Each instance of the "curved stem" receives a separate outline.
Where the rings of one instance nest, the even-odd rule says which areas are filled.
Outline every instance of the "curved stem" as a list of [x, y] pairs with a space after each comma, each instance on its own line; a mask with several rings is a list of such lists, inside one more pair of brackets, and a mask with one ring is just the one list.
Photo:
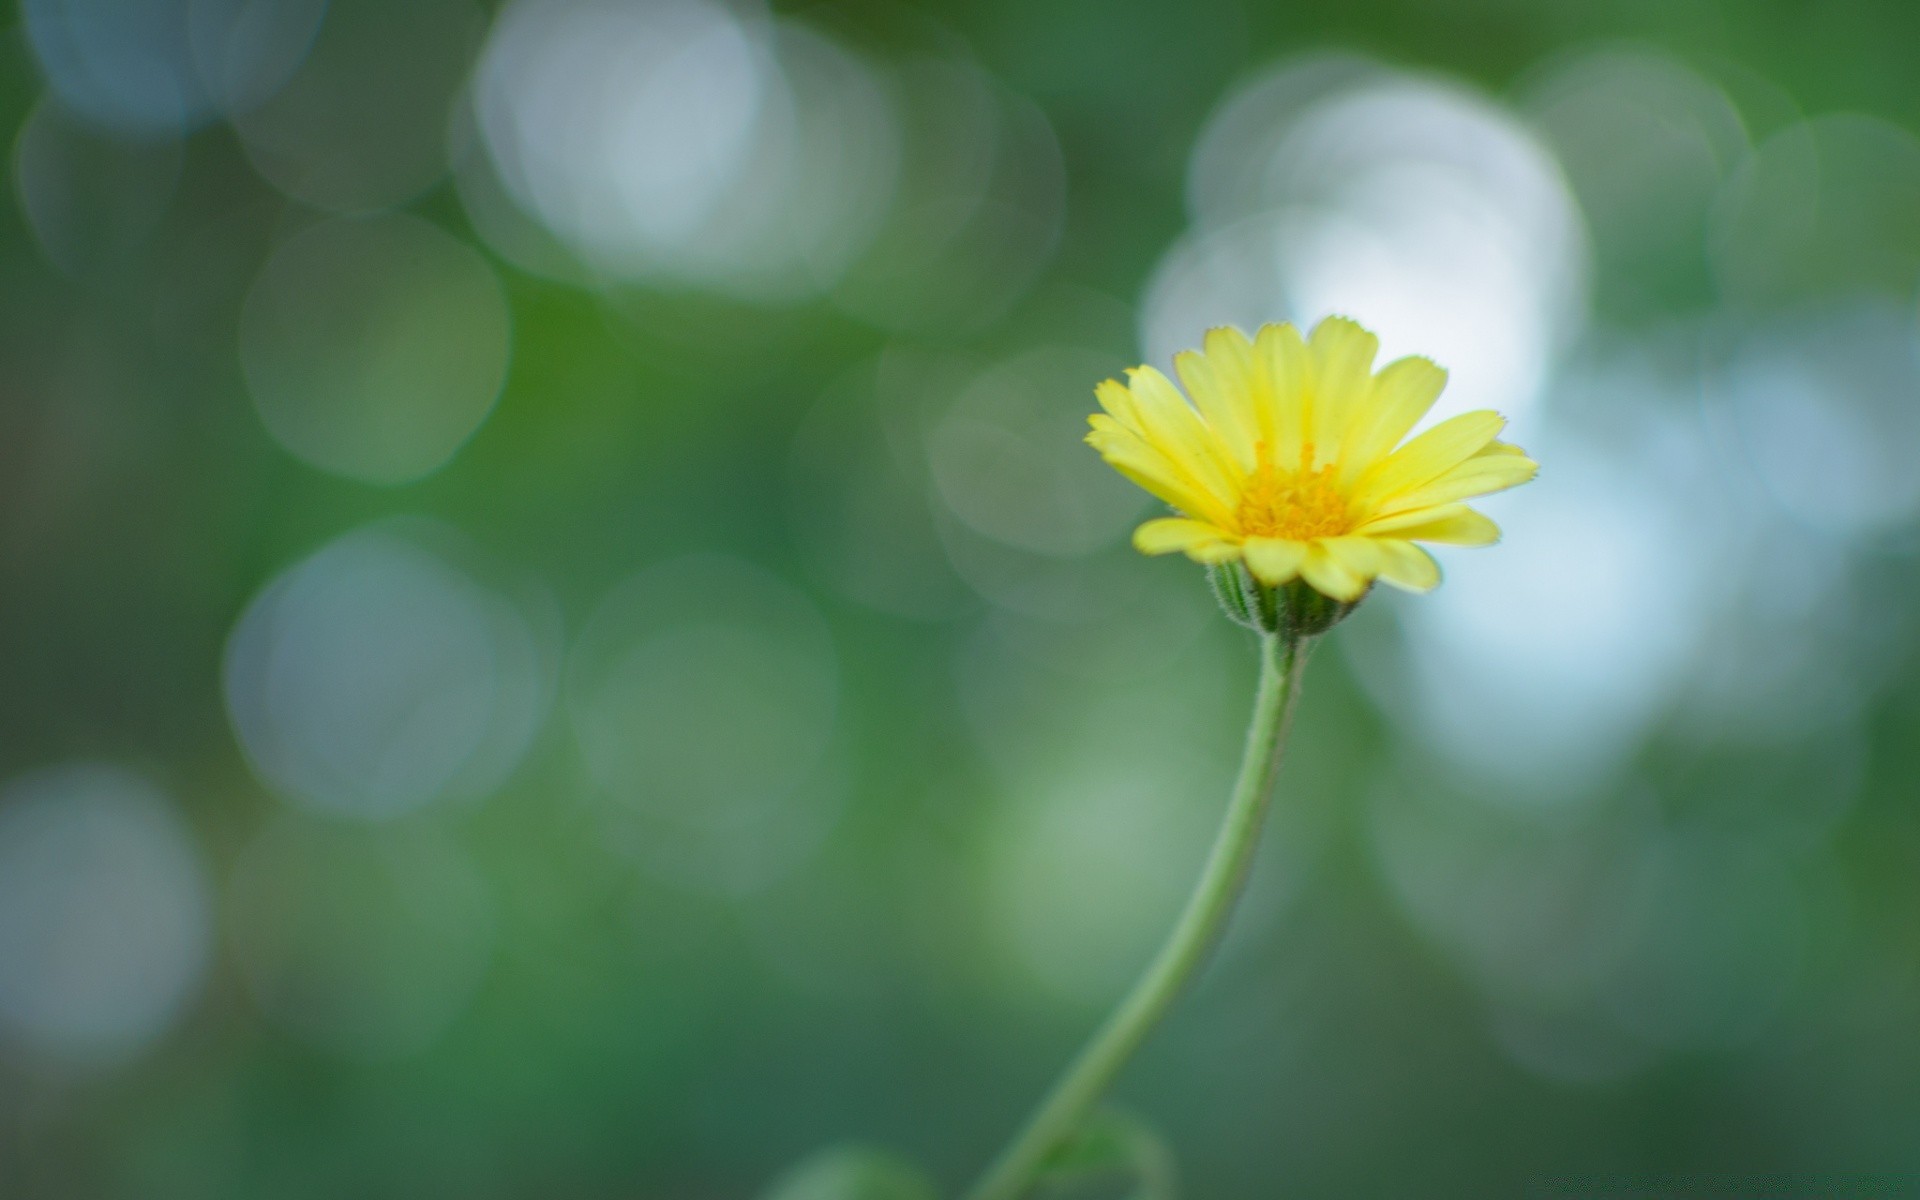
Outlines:
[[1221, 826], [1196, 887], [1167, 941], [1131, 991], [1077, 1056], [1023, 1129], [970, 1192], [967, 1200], [1018, 1200], [1027, 1193], [1047, 1159], [1072, 1136], [1091, 1109], [1200, 968], [1218, 938], [1244, 886], [1271, 795], [1311, 639], [1289, 639], [1266, 633], [1261, 639], [1260, 678], [1240, 771]]

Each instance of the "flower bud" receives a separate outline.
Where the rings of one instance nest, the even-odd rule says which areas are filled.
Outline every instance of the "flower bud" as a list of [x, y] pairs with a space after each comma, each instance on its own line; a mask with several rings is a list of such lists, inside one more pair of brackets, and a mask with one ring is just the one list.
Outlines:
[[1258, 586], [1239, 561], [1207, 566], [1207, 578], [1212, 593], [1228, 617], [1242, 626], [1262, 632], [1272, 632], [1276, 626], [1267, 617], [1268, 610], [1263, 610]]
[[1209, 586], [1225, 614], [1239, 625], [1264, 633], [1276, 633], [1296, 640], [1321, 636], [1356, 609], [1367, 593], [1348, 603], [1324, 595], [1300, 578], [1274, 588], [1258, 582], [1240, 561], [1208, 566], [1207, 571]]
[[1279, 588], [1278, 606], [1283, 614], [1283, 632], [1296, 639], [1313, 638], [1325, 633], [1353, 612], [1366, 597], [1367, 590], [1351, 601], [1341, 601], [1325, 595], [1301, 579], [1295, 579]]

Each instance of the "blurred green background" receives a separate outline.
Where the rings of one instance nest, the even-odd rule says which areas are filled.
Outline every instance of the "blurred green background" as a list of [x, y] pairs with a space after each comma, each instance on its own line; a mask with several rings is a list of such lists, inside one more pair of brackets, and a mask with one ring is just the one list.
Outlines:
[[1195, 343], [1208, 325], [1346, 313], [1454, 370], [1442, 411], [1500, 407], [1544, 476], [1488, 506], [1510, 534], [1499, 550], [1445, 552], [1439, 593], [1373, 598], [1316, 659], [1257, 879], [1222, 954], [1117, 1091], [1168, 1133], [1191, 1197], [1630, 1194], [1920, 1195], [1920, 467], [1920, 11], [1915, 6], [1522, 2], [829, 4], [771, 9], [696, 0], [26, 0], [0, 17], [0, 123], [10, 146], [0, 254], [0, 1196], [29, 1198], [752, 1197], [793, 1160], [846, 1137], [894, 1146], [955, 1190], [991, 1155], [1164, 932], [1211, 836], [1239, 741], [1254, 663], [1188, 563], [1136, 557], [1125, 536], [1151, 506], [1078, 443], [1096, 380]]

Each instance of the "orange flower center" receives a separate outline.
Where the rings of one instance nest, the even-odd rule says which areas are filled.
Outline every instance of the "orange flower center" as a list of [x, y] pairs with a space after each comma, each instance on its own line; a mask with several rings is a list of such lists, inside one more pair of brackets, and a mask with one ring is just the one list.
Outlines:
[[1301, 541], [1345, 535], [1352, 526], [1348, 500], [1334, 482], [1332, 464], [1313, 471], [1304, 466], [1312, 461], [1312, 448], [1307, 449], [1301, 470], [1284, 472], [1263, 459], [1244, 484], [1235, 516], [1243, 536]]

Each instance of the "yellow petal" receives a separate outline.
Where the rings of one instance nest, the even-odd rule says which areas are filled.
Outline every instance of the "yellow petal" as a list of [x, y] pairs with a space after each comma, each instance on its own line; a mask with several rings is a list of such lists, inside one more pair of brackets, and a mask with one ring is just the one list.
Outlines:
[[1292, 324], [1267, 324], [1258, 331], [1255, 350], [1265, 387], [1264, 402], [1259, 411], [1262, 436], [1267, 445], [1270, 462], [1289, 468], [1299, 464], [1306, 433], [1306, 391], [1310, 383], [1311, 367], [1308, 349], [1298, 330]]
[[1533, 479], [1538, 472], [1538, 464], [1521, 454], [1500, 452], [1490, 454], [1483, 452], [1471, 457], [1426, 484], [1403, 493], [1380, 507], [1379, 515], [1384, 517], [1398, 512], [1430, 507], [1505, 490]]
[[1182, 466], [1211, 493], [1224, 501], [1236, 493], [1241, 473], [1224, 441], [1205, 424], [1167, 377], [1153, 367], [1133, 367], [1128, 374], [1143, 439]]
[[1232, 395], [1245, 397], [1250, 433], [1257, 438], [1260, 427], [1259, 399], [1263, 386], [1253, 344], [1243, 332], [1231, 326], [1221, 326], [1208, 330], [1203, 340], [1203, 353], [1220, 387]]
[[1276, 586], [1289, 581], [1299, 574], [1308, 552], [1305, 543], [1265, 538], [1251, 538], [1243, 543], [1243, 552], [1248, 568], [1260, 582], [1269, 586]]
[[1308, 342], [1313, 356], [1313, 377], [1309, 392], [1308, 437], [1315, 447], [1314, 468], [1337, 459], [1344, 435], [1354, 415], [1370, 404], [1372, 391], [1372, 362], [1378, 351], [1378, 339], [1353, 321], [1338, 316], [1326, 318], [1315, 327]]
[[1096, 414], [1088, 419], [1092, 429], [1085, 439], [1116, 470], [1151, 494], [1190, 516], [1224, 525], [1230, 520], [1231, 509], [1220, 499], [1213, 495], [1178, 464], [1128, 430], [1111, 416]]
[[1218, 528], [1207, 523], [1186, 518], [1169, 517], [1151, 520], [1138, 527], [1133, 534], [1133, 546], [1143, 554], [1154, 555], [1189, 551], [1198, 546], [1204, 546], [1231, 539]]
[[[1179, 385], [1160, 372], [1143, 366], [1095, 388], [1104, 412], [1091, 417], [1088, 441], [1119, 472], [1178, 510], [1178, 515], [1143, 522], [1134, 532], [1134, 546], [1147, 555], [1180, 553], [1205, 564], [1245, 561], [1249, 573], [1271, 587], [1299, 579], [1337, 601], [1356, 602], [1377, 579], [1411, 591], [1428, 591], [1440, 582], [1440, 567], [1419, 542], [1485, 545], [1500, 539], [1499, 526], [1462, 501], [1526, 482], [1539, 468], [1519, 447], [1497, 440], [1505, 420], [1494, 412], [1469, 413], [1440, 423], [1400, 444], [1426, 416], [1447, 383], [1446, 372], [1425, 358], [1403, 358], [1373, 372], [1379, 341], [1351, 320], [1330, 316], [1305, 336], [1290, 323], [1266, 324], [1252, 338], [1229, 326], [1208, 331], [1203, 348], [1175, 356]], [[1300, 538], [1242, 536], [1242, 509], [1248, 528], [1294, 531]], [[1313, 529], [1347, 530], [1342, 536], [1312, 538]]]
[[1491, 544], [1499, 540], [1500, 530], [1493, 521], [1464, 504], [1456, 503], [1399, 513], [1366, 522], [1355, 531], [1358, 535], [1473, 546]]
[[1326, 596], [1345, 602], [1357, 601], [1365, 591], [1370, 580], [1352, 567], [1346, 559], [1347, 551], [1330, 549], [1328, 541], [1365, 541], [1365, 539], [1320, 539], [1310, 544], [1301, 568], [1301, 575], [1312, 586]]
[[1189, 350], [1176, 355], [1174, 365], [1182, 384], [1209, 427], [1226, 443], [1241, 471], [1250, 473], [1255, 467], [1255, 446], [1258, 436], [1253, 407], [1253, 392], [1245, 381], [1244, 370], [1235, 373], [1240, 377], [1228, 382], [1212, 360], [1200, 352]]
[[1135, 399], [1126, 385], [1115, 379], [1106, 379], [1095, 386], [1095, 394], [1101, 406], [1112, 418], [1131, 431], [1139, 435], [1143, 432]]
[[1208, 565], [1218, 565], [1237, 560], [1243, 556], [1243, 547], [1238, 541], [1224, 540], [1218, 542], [1197, 544], [1185, 550], [1186, 556], [1196, 562]]
[[1505, 419], [1492, 411], [1483, 410], [1459, 415], [1437, 425], [1406, 443], [1361, 478], [1358, 485], [1364, 500], [1378, 505], [1396, 498], [1399, 494], [1427, 483], [1474, 455], [1492, 441], [1505, 424]]
[[1440, 572], [1437, 564], [1427, 552], [1409, 541], [1397, 539], [1374, 539], [1379, 559], [1378, 578], [1407, 591], [1422, 592], [1432, 590], [1440, 581]]
[[1477, 453], [1475, 457], [1498, 455], [1511, 455], [1526, 456], [1525, 451], [1516, 445], [1496, 440], [1490, 442]]
[[1372, 402], [1352, 420], [1342, 451], [1342, 478], [1349, 483], [1391, 451], [1430, 410], [1447, 383], [1447, 372], [1425, 358], [1407, 357], [1389, 364], [1374, 379]]
[[1316, 540], [1315, 544], [1320, 545], [1339, 563], [1357, 576], [1369, 580], [1378, 574], [1380, 569], [1380, 555], [1375, 539], [1358, 536], [1343, 536]]

